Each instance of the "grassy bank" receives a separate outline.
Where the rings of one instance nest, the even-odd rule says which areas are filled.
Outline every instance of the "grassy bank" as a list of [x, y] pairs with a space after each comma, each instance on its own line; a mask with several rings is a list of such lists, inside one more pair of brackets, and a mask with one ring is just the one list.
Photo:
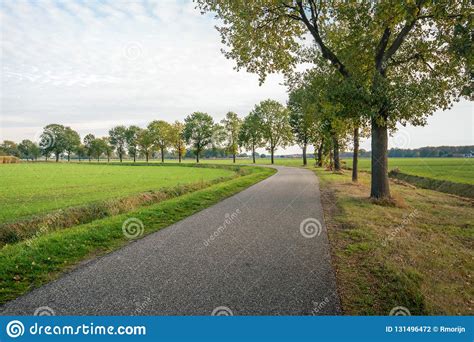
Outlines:
[[250, 174], [213, 185], [207, 188], [126, 213], [61, 230], [39, 236], [32, 240], [4, 246], [0, 251], [0, 304], [19, 296], [56, 278], [64, 271], [72, 268], [80, 261], [99, 255], [107, 253], [121, 247], [130, 241], [122, 230], [125, 221], [132, 218], [136, 222], [141, 222], [143, 226], [140, 236], [152, 233], [168, 226], [256, 183], [273, 174], [276, 170], [264, 168], [249, 168]]
[[349, 171], [341, 175], [318, 169], [317, 173], [320, 178], [325, 218], [328, 228], [337, 280], [344, 313], [348, 315], [386, 315], [396, 306], [406, 306], [413, 315], [473, 315], [474, 291], [471, 277], [474, 271], [474, 226], [472, 222], [473, 200], [459, 198], [438, 192], [392, 183], [392, 189], [397, 205], [383, 206], [372, 203], [368, 197], [370, 186], [370, 174], [360, 174], [360, 184], [352, 184]]
[[389, 172], [389, 177], [407, 182], [421, 188], [433, 190], [470, 198], [474, 199], [474, 184], [469, 184], [457, 183], [449, 181], [429, 178], [408, 174], [403, 173], [396, 169]]

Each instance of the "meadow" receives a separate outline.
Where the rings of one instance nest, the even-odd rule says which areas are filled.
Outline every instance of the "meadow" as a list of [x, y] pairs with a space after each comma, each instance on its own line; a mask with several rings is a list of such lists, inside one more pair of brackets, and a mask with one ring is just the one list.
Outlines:
[[[389, 158], [389, 170], [398, 169], [403, 173], [423, 177], [445, 181], [474, 185], [474, 158]], [[281, 165], [298, 167], [302, 166], [302, 158], [275, 158], [275, 165]], [[371, 160], [367, 158], [361, 158], [359, 161], [359, 170], [364, 171], [370, 171]], [[231, 159], [203, 159], [202, 163], [225, 164], [232, 164]], [[352, 168], [352, 159], [346, 158], [342, 159], [343, 167]], [[257, 158], [256, 163], [266, 165], [270, 164], [270, 158]], [[252, 162], [250, 159], [237, 159], [237, 164], [248, 164]], [[315, 162], [313, 158], [308, 158], [308, 166], [313, 166]], [[186, 162], [192, 162], [192, 160], [186, 160]]]
[[213, 168], [198, 168], [174, 166], [161, 167], [157, 166], [146, 167], [146, 166], [95, 164], [83, 163], [22, 163], [18, 164], [5, 164], [0, 166], [0, 177], [1, 181], [0, 192], [0, 224], [23, 217], [46, 212], [56, 209], [80, 205], [122, 197], [142, 192], [201, 182], [206, 182], [234, 175], [233, 170]]
[[[446, 180], [457, 183], [474, 184], [474, 158], [389, 158], [389, 170], [397, 168], [403, 173], [428, 178], [442, 180]], [[365, 158], [359, 160], [359, 170], [370, 171], [371, 161]], [[352, 167], [352, 159], [345, 159], [347, 167]]]

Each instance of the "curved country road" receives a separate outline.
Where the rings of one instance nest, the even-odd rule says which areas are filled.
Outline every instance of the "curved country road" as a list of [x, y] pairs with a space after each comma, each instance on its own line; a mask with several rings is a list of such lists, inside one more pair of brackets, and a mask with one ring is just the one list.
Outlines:
[[133, 242], [121, 249], [86, 263], [61, 278], [4, 305], [0, 310], [3, 315], [32, 315], [36, 308], [47, 306], [58, 315], [203, 315], [231, 313], [235, 315], [287, 315], [340, 314], [339, 303], [330, 256], [328, 239], [324, 224], [317, 178], [311, 170], [277, 166], [278, 172], [269, 178], [239, 193], [160, 231]]

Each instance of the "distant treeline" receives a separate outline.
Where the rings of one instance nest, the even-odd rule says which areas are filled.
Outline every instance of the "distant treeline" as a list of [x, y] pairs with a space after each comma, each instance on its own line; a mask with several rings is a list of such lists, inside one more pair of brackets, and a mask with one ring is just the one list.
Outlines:
[[[433, 147], [431, 146], [414, 149], [405, 149], [393, 148], [388, 151], [388, 158], [414, 158], [418, 157], [427, 158], [434, 157], [432, 158], [459, 157], [474, 157], [474, 144], [469, 146], [443, 146]], [[371, 152], [361, 149], [359, 152], [359, 156], [363, 158], [371, 158]], [[344, 158], [352, 158], [352, 152], [344, 152], [340, 155]]]

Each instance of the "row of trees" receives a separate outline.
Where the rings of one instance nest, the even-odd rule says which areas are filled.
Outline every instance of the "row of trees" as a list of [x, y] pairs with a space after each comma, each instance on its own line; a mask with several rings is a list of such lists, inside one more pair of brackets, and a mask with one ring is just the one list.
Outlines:
[[152, 153], [158, 152], [163, 163], [166, 154], [170, 149], [180, 162], [185, 155], [187, 146], [191, 148], [198, 163], [205, 149], [212, 148], [223, 149], [232, 156], [234, 164], [239, 150], [244, 149], [252, 153], [254, 164], [257, 149], [265, 146], [270, 153], [271, 162], [274, 163], [274, 155], [277, 148], [287, 146], [293, 142], [292, 125], [296, 124], [290, 120], [290, 110], [279, 102], [272, 100], [266, 100], [258, 104], [248, 116], [242, 119], [234, 112], [228, 112], [222, 122], [216, 122], [209, 114], [201, 112], [194, 112], [185, 118], [184, 123], [177, 121], [171, 123], [161, 120], [156, 120], [149, 123], [145, 129], [137, 126], [117, 126], [110, 129], [107, 137], [96, 137], [92, 134], [88, 134], [81, 140], [80, 135], [70, 127], [57, 124], [52, 124], [45, 126], [38, 144], [28, 140], [23, 140], [18, 146], [13, 142], [5, 141], [2, 150], [8, 154], [34, 160], [42, 155], [47, 159], [53, 156], [57, 162], [63, 154], [69, 162], [73, 155], [79, 159], [99, 159], [104, 154], [109, 161], [114, 153], [122, 163], [126, 154], [135, 161], [140, 153], [148, 162]]
[[[438, 109], [446, 109], [462, 96], [473, 99], [472, 82], [474, 55], [472, 39], [472, 10], [470, 1], [440, 1], [418, 0], [394, 1], [365, 1], [269, 0], [253, 1], [215, 0], [195, 0], [202, 13], [213, 12], [219, 21], [218, 29], [227, 48], [224, 52], [227, 57], [235, 60], [238, 68], [244, 68], [259, 75], [261, 83], [269, 73], [282, 72], [293, 94], [292, 102], [310, 116], [315, 125], [301, 124], [306, 128], [297, 135], [304, 145], [306, 137], [316, 140], [319, 147], [333, 150], [336, 155], [338, 145], [352, 130], [354, 149], [358, 149], [358, 137], [361, 131], [369, 130], [371, 137], [371, 198], [390, 198], [387, 164], [388, 137], [398, 124], [424, 125], [428, 116]], [[310, 69], [299, 74], [297, 66], [305, 63]], [[334, 155], [334, 162], [337, 168], [338, 158]], [[331, 144], [321, 144], [329, 138]]]

